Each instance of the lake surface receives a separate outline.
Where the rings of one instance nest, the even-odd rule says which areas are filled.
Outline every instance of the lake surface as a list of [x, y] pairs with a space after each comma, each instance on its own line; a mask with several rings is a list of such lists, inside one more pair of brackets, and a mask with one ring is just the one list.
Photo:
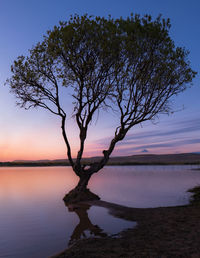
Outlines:
[[[77, 184], [78, 179], [73, 173], [70, 167], [41, 167], [29, 168], [23, 167], [21, 168], [0, 168], [0, 257], [27, 258], [43, 258], [48, 257], [67, 248], [69, 244], [74, 243], [77, 239], [94, 235], [101, 237], [109, 235], [115, 234], [126, 228], [134, 226], [134, 222], [127, 221], [110, 216], [105, 208], [85, 206], [78, 210], [71, 209], [66, 207], [62, 200], [65, 194]], [[191, 170], [197, 166], [115, 166], [103, 168], [102, 172], [94, 175], [89, 185], [90, 189], [97, 194], [105, 201], [132, 207], [151, 207], [183, 205], [188, 203], [189, 195], [186, 190], [200, 183], [200, 171]]]

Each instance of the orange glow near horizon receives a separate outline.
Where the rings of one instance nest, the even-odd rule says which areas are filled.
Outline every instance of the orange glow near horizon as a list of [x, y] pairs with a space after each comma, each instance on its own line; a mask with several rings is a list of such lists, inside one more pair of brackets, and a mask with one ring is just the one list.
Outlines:
[[[29, 147], [26, 142], [22, 142], [20, 149], [17, 145], [1, 147], [1, 152], [0, 161], [2, 162], [18, 160], [42, 160], [49, 159], [47, 160], [62, 159], [67, 159], [67, 152], [66, 148], [64, 144], [52, 145], [49, 144], [45, 145], [34, 145], [29, 144]], [[191, 152], [191, 151], [192, 146], [185, 145], [174, 148], [159, 148], [153, 149], [149, 148], [147, 154], [161, 154], [184, 153]], [[98, 156], [102, 156], [102, 150], [103, 150], [102, 146], [98, 146], [97, 144], [89, 144], [86, 148], [83, 156], [86, 157]], [[117, 148], [113, 152], [112, 156], [124, 156], [142, 154], [146, 154], [139, 152], [128, 150], [126, 150], [126, 146], [115, 147]], [[73, 146], [72, 151], [72, 157], [75, 158], [77, 154], [78, 147]], [[198, 152], [198, 147], [192, 149], [194, 152]], [[134, 147], [140, 147], [135, 145]]]
[[[50, 124], [48, 123], [41, 123], [37, 122], [35, 126], [28, 124], [22, 127], [20, 122], [13, 132], [11, 127], [4, 128], [3, 134], [0, 135], [0, 162], [19, 160], [42, 160], [67, 159], [67, 149], [61, 134], [59, 121]], [[143, 150], [147, 149], [146, 154], [170, 154], [175, 153], [198, 152], [200, 151], [199, 142], [195, 143], [194, 138], [198, 139], [198, 133], [195, 132], [192, 137], [190, 133], [178, 134], [167, 135], [168, 131], [165, 129], [167, 128], [173, 132], [173, 130], [178, 130], [173, 128], [173, 124], [166, 127], [161, 124], [161, 128], [159, 132], [166, 132], [167, 137], [156, 135], [159, 127], [158, 126], [141, 128], [134, 130], [134, 134], [130, 133], [121, 143], [117, 144], [115, 149], [112, 154], [112, 156], [126, 156], [144, 154]], [[94, 127], [89, 131], [85, 146], [83, 157], [102, 156], [102, 151], [108, 148], [112, 133], [113, 133], [113, 128], [104, 130], [102, 128]], [[72, 157], [75, 158], [79, 147], [79, 142], [78, 131], [75, 124], [71, 123], [68, 127], [69, 134], [68, 138], [71, 145]], [[190, 143], [190, 138], [194, 141]]]
[[62, 194], [72, 189], [78, 183], [78, 179], [75, 175], [70, 167], [59, 167], [59, 169], [53, 167], [49, 167], [47, 171], [45, 168], [38, 167], [36, 168], [5, 168], [0, 168], [0, 197], [7, 196], [7, 198], [15, 203], [16, 200], [25, 200], [29, 202], [33, 198], [35, 198], [35, 196], [39, 196], [40, 201], [44, 197], [48, 195], [50, 199], [57, 195], [54, 193], [58, 191], [59, 188]]
[[[199, 11], [200, 2], [193, 4], [188, 1], [182, 1], [182, 6], [180, 10], [179, 1], [172, 1], [166, 5], [166, 1], [127, 1], [126, 6], [123, 2], [113, 5], [114, 1], [96, 1], [94, 5], [86, 1], [64, 1], [58, 5], [56, 1], [30, 1], [11, 1], [1, 1], [0, 15], [2, 27], [0, 45], [1, 53], [0, 70], [1, 74], [0, 79], [0, 162], [23, 160], [63, 159], [67, 158], [67, 150], [62, 137], [60, 117], [55, 115], [43, 108], [31, 108], [27, 110], [16, 105], [17, 97], [11, 93], [9, 85], [4, 85], [7, 79], [11, 78], [12, 74], [10, 70], [12, 64], [20, 55], [29, 56], [28, 50], [42, 40], [43, 35], [61, 20], [66, 21], [70, 20], [70, 14], [85, 12], [95, 16], [106, 17], [108, 9], [113, 17], [126, 17], [130, 15], [130, 9], [139, 14], [148, 12], [156, 17], [160, 13], [173, 21], [173, 28], [170, 35], [176, 44], [187, 48], [190, 53], [187, 61], [191, 63], [192, 70], [199, 71], [199, 42], [200, 37], [198, 33], [199, 27]], [[117, 144], [111, 156], [123, 156], [139, 154], [163, 154], [193, 152], [200, 152], [200, 132], [199, 101], [200, 91], [198, 76], [193, 80], [193, 85], [184, 92], [170, 100], [171, 107], [173, 111], [170, 116], [161, 114], [152, 123], [148, 121], [133, 127], [121, 143]], [[86, 144], [83, 157], [102, 156], [102, 151], [108, 148], [109, 142], [114, 135], [116, 127], [120, 125], [120, 118], [115, 109], [101, 108], [93, 118], [93, 122], [89, 126]], [[71, 87], [61, 87], [60, 101], [66, 113], [66, 128], [72, 151], [72, 156], [76, 157], [79, 146], [79, 130], [74, 116], [73, 91]], [[184, 19], [186, 12], [190, 19]], [[49, 7], [43, 11], [47, 2]], [[37, 14], [37, 20], [35, 16], [35, 10]], [[107, 103], [112, 106], [112, 102]], [[107, 8], [101, 3], [106, 4]]]

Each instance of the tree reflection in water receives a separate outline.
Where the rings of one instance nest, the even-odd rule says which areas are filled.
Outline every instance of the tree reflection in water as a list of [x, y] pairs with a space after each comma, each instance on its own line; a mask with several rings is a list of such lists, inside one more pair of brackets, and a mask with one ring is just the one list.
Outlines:
[[[97, 225], [93, 225], [88, 215], [88, 210], [90, 209], [91, 205], [85, 204], [72, 204], [67, 206], [70, 213], [71, 212], [75, 212], [80, 220], [78, 224], [75, 228], [70, 238], [68, 245], [69, 246], [73, 244], [77, 241], [82, 238], [93, 237], [106, 237], [108, 234], [102, 231], [104, 230]], [[87, 233], [87, 231], [89, 233], [89, 237]]]

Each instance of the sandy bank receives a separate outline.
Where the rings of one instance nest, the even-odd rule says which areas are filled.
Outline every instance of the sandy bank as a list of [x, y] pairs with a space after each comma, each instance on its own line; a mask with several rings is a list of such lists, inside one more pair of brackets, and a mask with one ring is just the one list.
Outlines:
[[109, 212], [114, 216], [137, 222], [137, 226], [134, 228], [120, 233], [120, 238], [112, 238], [108, 237], [99, 239], [89, 239], [81, 240], [74, 245], [72, 247], [53, 257], [75, 257], [79, 258], [112, 257], [125, 257], [123, 258], [134, 257], [191, 257], [195, 258], [200, 257], [200, 206], [181, 206], [173, 207], [151, 208], [143, 209], [126, 207], [115, 204], [102, 201], [90, 202], [90, 205], [100, 206], [109, 209]]

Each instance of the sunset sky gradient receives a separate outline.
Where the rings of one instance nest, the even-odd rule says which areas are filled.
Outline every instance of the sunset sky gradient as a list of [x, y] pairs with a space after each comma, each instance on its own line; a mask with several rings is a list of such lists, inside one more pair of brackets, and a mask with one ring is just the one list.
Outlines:
[[[10, 67], [13, 61], [20, 55], [27, 55], [30, 48], [40, 41], [45, 33], [60, 21], [69, 19], [70, 15], [76, 13], [80, 15], [87, 13], [91, 15], [107, 16], [111, 14], [114, 18], [127, 16], [131, 13], [150, 14], [155, 18], [160, 14], [165, 18], [170, 18], [172, 26], [170, 33], [176, 45], [184, 47], [190, 51], [189, 58], [192, 68], [199, 73], [200, 55], [200, 0], [168, 0], [164, 1], [156, 0], [111, 0], [107, 1], [77, 0], [61, 0], [57, 1], [49, 0], [0, 0], [0, 33], [1, 37], [0, 44], [0, 161], [66, 158], [66, 148], [61, 133], [59, 118], [42, 109], [23, 110], [16, 106], [14, 96], [10, 94], [8, 86], [4, 86], [5, 80], [11, 76]], [[193, 82], [193, 86], [177, 97], [173, 99], [173, 108], [175, 112], [169, 116], [163, 115], [153, 122], [147, 122], [132, 129], [123, 142], [119, 143], [113, 155], [129, 155], [147, 153], [155, 154], [168, 153], [200, 152], [200, 99], [199, 74], [198, 74]], [[85, 156], [94, 156], [101, 155], [102, 150], [108, 146], [108, 142], [114, 133], [114, 127], [117, 123], [117, 115], [112, 115], [109, 111], [101, 114], [93, 123], [89, 131], [86, 147]], [[70, 117], [70, 111], [72, 107], [69, 96], [66, 103], [69, 115], [67, 126], [74, 156], [78, 146], [78, 131], [75, 122]]]

